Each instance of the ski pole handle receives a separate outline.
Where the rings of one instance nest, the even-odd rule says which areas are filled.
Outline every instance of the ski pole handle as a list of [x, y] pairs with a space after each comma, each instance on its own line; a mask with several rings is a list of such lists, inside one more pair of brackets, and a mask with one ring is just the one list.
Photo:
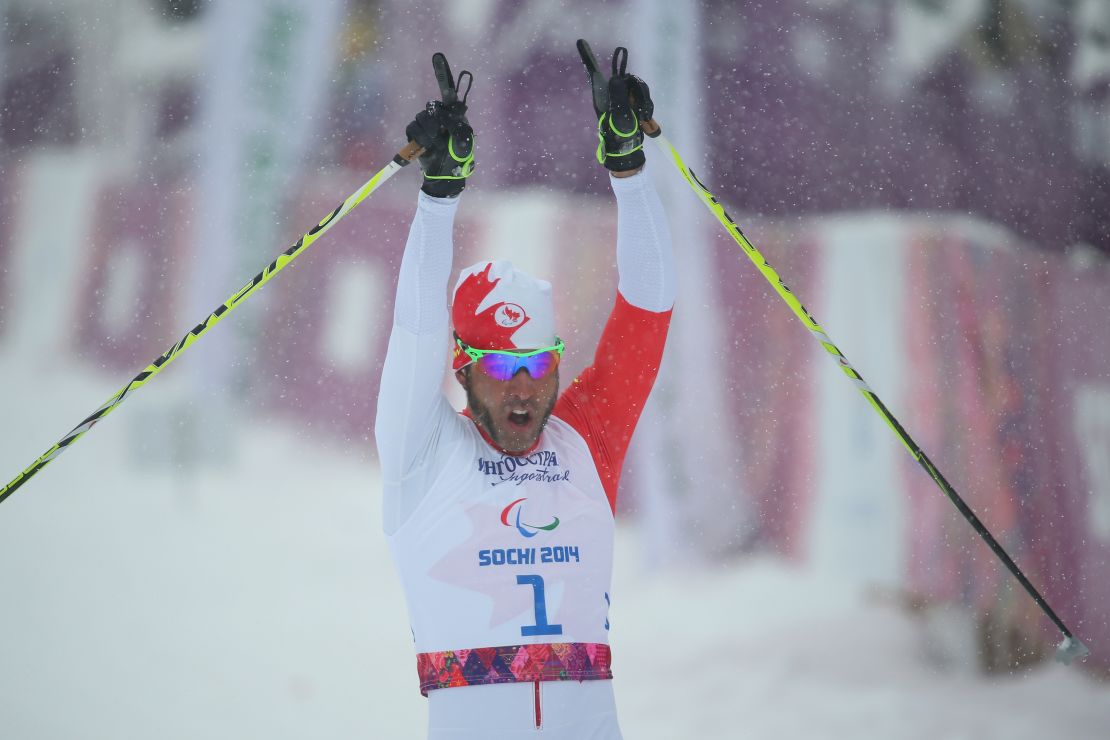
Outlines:
[[414, 159], [424, 153], [425, 149], [415, 142], [410, 140], [398, 153], [393, 160], [403, 167], [408, 164]]
[[645, 135], [652, 138], [658, 137], [661, 133], [661, 126], [653, 119], [642, 120], [640, 124]]

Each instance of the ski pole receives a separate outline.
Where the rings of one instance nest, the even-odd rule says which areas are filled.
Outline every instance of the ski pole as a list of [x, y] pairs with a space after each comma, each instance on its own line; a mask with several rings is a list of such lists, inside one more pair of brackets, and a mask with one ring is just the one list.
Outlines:
[[642, 122], [644, 133], [654, 138], [701, 200], [720, 222], [760, 272], [852, 382], [926, 472], [1029, 594], [1065, 637], [1056, 652], [1056, 659], [1068, 665], [1073, 659], [1081, 659], [1089, 654], [1088, 648], [1071, 632], [1000, 544], [917, 444], [834, 343], [824, 330], [758, 250], [753, 246], [716, 198], [697, 177], [693, 170], [685, 164], [678, 152], [663, 135], [657, 122], [650, 120]]
[[411, 141], [393, 157], [392, 161], [379, 171], [327, 216], [280, 255], [181, 339], [139, 373], [127, 384], [0, 490], [1, 503], [123, 402], [130, 393], [143, 385], [160, 372], [196, 341], [288, 265], [345, 215], [377, 189], [394, 174], [423, 152], [422, 148]]

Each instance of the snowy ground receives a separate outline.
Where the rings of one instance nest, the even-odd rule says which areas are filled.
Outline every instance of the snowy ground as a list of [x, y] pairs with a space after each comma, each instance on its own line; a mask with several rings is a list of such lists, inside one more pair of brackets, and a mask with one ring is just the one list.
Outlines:
[[[403, 603], [380, 532], [376, 476], [365, 442], [320, 444], [311, 433], [247, 418], [232, 462], [193, 469], [171, 459], [163, 467], [136, 467], [135, 456], [158, 457], [159, 437], [144, 433], [143, 422], [164, 413], [177, 380], [160, 376], [0, 507], [0, 737], [16, 740], [64, 739], [421, 738], [425, 708], [418, 691]], [[997, 680], [956, 668], [943, 670], [924, 656], [939, 649], [924, 626], [898, 607], [867, 598], [860, 590], [765, 559], [693, 571], [648, 574], [640, 566], [638, 532], [625, 525], [619, 535], [612, 618], [617, 696], [626, 737], [632, 740], [690, 738], [980, 740], [1110, 738], [1110, 686], [1055, 664]], [[5, 482], [118, 387], [125, 379], [95, 378], [20, 363], [0, 353], [0, 373], [5, 379], [0, 472]]]

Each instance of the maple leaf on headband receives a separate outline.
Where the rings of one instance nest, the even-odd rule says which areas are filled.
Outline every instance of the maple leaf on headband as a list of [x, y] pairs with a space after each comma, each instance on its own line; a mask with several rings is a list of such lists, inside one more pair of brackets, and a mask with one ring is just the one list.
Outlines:
[[[519, 306], [500, 301], [479, 310], [500, 282], [500, 278], [489, 279], [493, 263], [487, 263], [483, 272], [469, 274], [459, 286], [455, 293], [452, 309], [452, 318], [455, 330], [464, 343], [482, 349], [510, 349], [515, 347], [511, 337], [531, 319], [525, 313], [521, 321], [516, 309], [523, 311]], [[497, 321], [496, 314], [502, 307], [513, 316], [512, 326], [505, 326]]]

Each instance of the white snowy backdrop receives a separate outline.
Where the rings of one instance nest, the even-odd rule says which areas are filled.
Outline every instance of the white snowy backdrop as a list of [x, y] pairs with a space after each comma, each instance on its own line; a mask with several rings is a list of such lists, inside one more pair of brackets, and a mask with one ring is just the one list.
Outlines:
[[[581, 368], [612, 290], [612, 212], [592, 152], [590, 110], [573, 40], [584, 34], [601, 55], [620, 42], [651, 85], [669, 135], [941, 468], [961, 473], [961, 488], [1095, 654], [1085, 666], [1066, 668], [1043, 659], [1058, 637], [879, 420], [730, 246], [658, 155], [651, 158], [684, 259], [683, 293], [663, 377], [626, 472], [612, 615], [618, 704], [627, 738], [1105, 738], [1110, 732], [1109, 662], [1110, 334], [1099, 318], [1110, 306], [1107, 228], [1110, 54], [1091, 30], [1110, 26], [1098, 2], [657, 3], [352, 2], [152, 0], [11, 0], [1, 7], [0, 57], [0, 478], [10, 480], [391, 157], [406, 121], [435, 90], [429, 63], [433, 50], [476, 74], [472, 103], [481, 164], [459, 221], [460, 258], [507, 255], [563, 289], [559, 313], [574, 339], [568, 362]], [[405, 171], [0, 508], [0, 738], [421, 737], [424, 725], [404, 607], [382, 538], [370, 418], [396, 266], [418, 178]], [[912, 140], [908, 121], [885, 122], [865, 141], [837, 82], [862, 73], [835, 41], [862, 28], [885, 28], [894, 40], [877, 81], [931, 100], [928, 116], [983, 103], [1015, 111], [1007, 129], [1022, 146], [1041, 124], [1011, 97], [1015, 70], [1040, 82], [1045, 99], [1072, 101], [1042, 125], [1063, 132], [1051, 157], [1000, 138], [954, 147], [975, 160], [958, 160], [940, 128]], [[1061, 43], [1068, 66], [986, 64], [969, 92], [950, 63], [990, 21], [1004, 30], [987, 37]], [[778, 29], [808, 98], [783, 102], [775, 85], [789, 71], [761, 58]], [[1041, 172], [1039, 199], [1023, 200], [1026, 171]], [[937, 171], [906, 158], [923, 140]], [[837, 170], [853, 146], [867, 148], [865, 161]]]

